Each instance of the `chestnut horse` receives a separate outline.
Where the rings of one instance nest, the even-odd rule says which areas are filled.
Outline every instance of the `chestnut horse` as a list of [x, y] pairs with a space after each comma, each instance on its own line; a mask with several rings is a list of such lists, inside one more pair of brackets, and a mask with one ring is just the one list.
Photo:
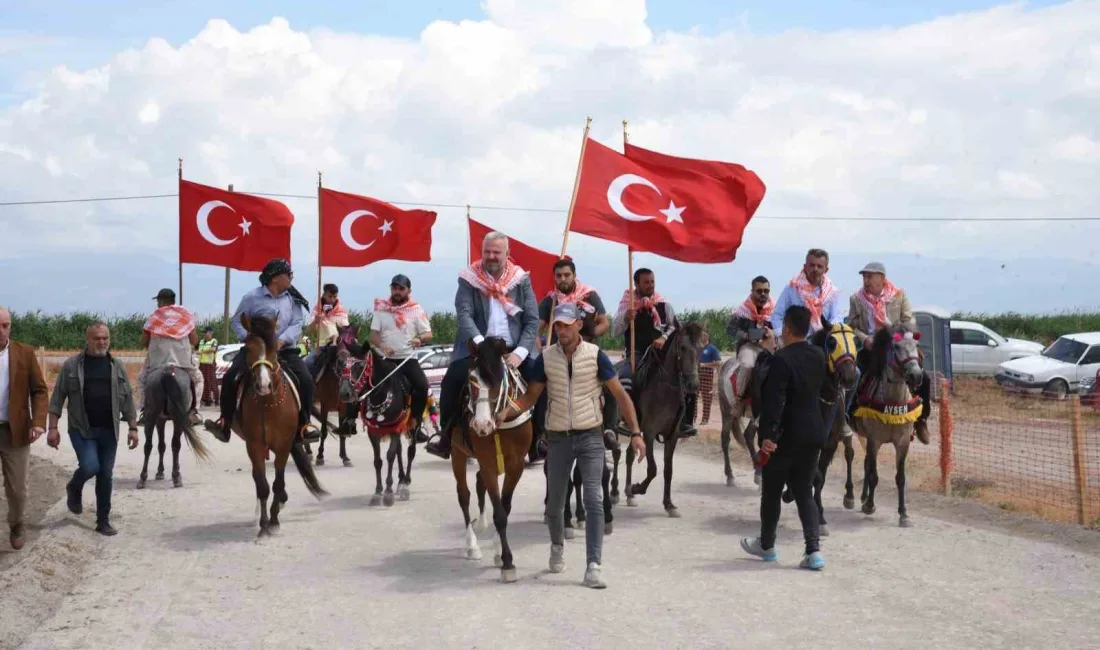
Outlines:
[[[451, 463], [457, 486], [458, 499], [465, 523], [465, 553], [468, 560], [481, 560], [481, 554], [476, 533], [469, 513], [470, 491], [467, 485], [467, 458], [475, 458], [478, 463], [477, 482], [481, 528], [484, 533], [484, 496], [487, 492], [493, 507], [493, 519], [497, 535], [497, 550], [494, 556], [494, 565], [501, 568], [501, 582], [513, 582], [518, 580], [512, 552], [507, 539], [507, 526], [514, 492], [523, 473], [532, 439], [532, 412], [528, 410], [513, 420], [497, 426], [495, 417], [510, 404], [517, 402], [526, 391], [526, 385], [518, 372], [507, 367], [503, 358], [509, 352], [505, 340], [487, 336], [480, 344], [468, 343], [471, 353], [467, 384], [462, 393], [467, 400], [459, 421], [460, 427], [453, 432]], [[503, 487], [497, 482], [503, 474]]]
[[[292, 456], [298, 471], [310, 493], [318, 499], [329, 494], [321, 486], [308, 459], [303, 443], [298, 436], [298, 393], [287, 373], [280, 366], [277, 354], [277, 316], [273, 319], [260, 316], [250, 318], [247, 314], [241, 316], [241, 323], [247, 332], [243, 345], [244, 362], [240, 384], [242, 396], [231, 429], [245, 440], [260, 509], [260, 537], [271, 534], [279, 528], [279, 511], [288, 498], [285, 488], [285, 468], [288, 456]], [[268, 448], [275, 454], [275, 478], [273, 486], [268, 486], [265, 457]], [[266, 503], [273, 487], [274, 493], [269, 517]]]

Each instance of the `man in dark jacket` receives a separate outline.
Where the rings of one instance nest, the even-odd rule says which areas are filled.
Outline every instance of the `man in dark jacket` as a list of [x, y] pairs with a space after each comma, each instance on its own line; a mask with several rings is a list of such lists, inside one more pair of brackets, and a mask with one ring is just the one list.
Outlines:
[[763, 469], [761, 507], [761, 534], [759, 538], [745, 538], [740, 541], [743, 550], [766, 561], [776, 561], [779, 557], [774, 547], [784, 485], [788, 485], [795, 497], [805, 539], [805, 554], [800, 564], [802, 568], [819, 570], [825, 567], [819, 548], [819, 529], [818, 512], [811, 492], [819, 454], [826, 441], [826, 434], [819, 401], [833, 399], [827, 373], [827, 361], [823, 351], [807, 342], [811, 318], [809, 310], [801, 306], [789, 306], [784, 317], [782, 337], [784, 346], [772, 357], [761, 391], [762, 406], [759, 429], [761, 451], [769, 456]]

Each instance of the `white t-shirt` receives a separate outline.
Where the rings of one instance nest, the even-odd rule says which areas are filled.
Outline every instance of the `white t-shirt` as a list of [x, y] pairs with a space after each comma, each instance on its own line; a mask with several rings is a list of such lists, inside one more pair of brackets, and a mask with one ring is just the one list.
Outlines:
[[11, 344], [9, 343], [0, 353], [0, 421], [8, 421], [9, 414], [8, 411], [10, 396], [9, 388], [10, 378], [10, 352]]
[[398, 328], [394, 315], [384, 311], [375, 311], [371, 323], [371, 330], [380, 332], [381, 343], [392, 350], [391, 358], [405, 358], [412, 355], [414, 350], [410, 343], [413, 338], [431, 332], [429, 320], [427, 315], [423, 308], [418, 305], [405, 314], [405, 323], [403, 328]]

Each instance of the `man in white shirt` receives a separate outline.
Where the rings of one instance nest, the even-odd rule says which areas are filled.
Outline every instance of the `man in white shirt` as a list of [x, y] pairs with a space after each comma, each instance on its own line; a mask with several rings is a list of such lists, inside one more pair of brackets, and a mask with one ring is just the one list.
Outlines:
[[403, 373], [410, 383], [413, 426], [410, 431], [418, 431], [426, 407], [429, 390], [428, 379], [415, 356], [415, 350], [430, 342], [432, 337], [428, 315], [418, 303], [410, 298], [412, 281], [402, 273], [392, 277], [390, 288], [391, 294], [389, 299], [379, 298], [375, 300], [371, 325], [370, 344], [387, 358], [400, 363], [399, 372]]

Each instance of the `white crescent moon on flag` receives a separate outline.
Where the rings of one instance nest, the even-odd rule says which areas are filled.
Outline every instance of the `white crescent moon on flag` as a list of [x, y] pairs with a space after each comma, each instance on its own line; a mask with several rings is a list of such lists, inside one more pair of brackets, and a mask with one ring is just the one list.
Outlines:
[[226, 246], [236, 241], [237, 237], [228, 240], [218, 238], [211, 230], [209, 224], [209, 217], [211, 212], [215, 209], [221, 207], [227, 208], [235, 212], [232, 207], [221, 201], [213, 200], [205, 203], [199, 208], [196, 217], [196, 224], [201, 236], [207, 241], [213, 245], [218, 246]]
[[357, 210], [349, 213], [343, 218], [340, 231], [342, 240], [347, 247], [352, 250], [361, 251], [369, 249], [373, 245], [374, 240], [366, 244], [362, 244], [356, 241], [352, 234], [351, 229], [355, 221], [359, 218], [365, 216], [378, 217], [373, 213], [366, 210]]
[[634, 222], [641, 222], [650, 220], [657, 217], [636, 214], [625, 207], [622, 201], [622, 195], [626, 189], [632, 185], [645, 185], [660, 194], [660, 190], [649, 180], [636, 174], [623, 174], [614, 179], [608, 187], [607, 196], [610, 207], [617, 215], [626, 220]]

